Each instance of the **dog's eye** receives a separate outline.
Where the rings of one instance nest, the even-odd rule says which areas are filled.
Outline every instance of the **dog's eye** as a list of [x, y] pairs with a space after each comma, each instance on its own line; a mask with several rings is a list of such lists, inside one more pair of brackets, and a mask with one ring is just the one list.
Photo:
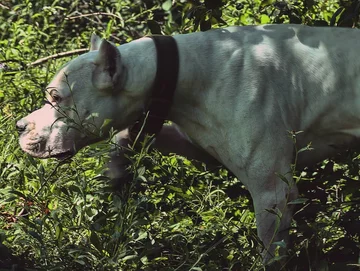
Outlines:
[[58, 103], [57, 104], [61, 102], [62, 99], [61, 98], [58, 94], [53, 93], [52, 95], [51, 93], [52, 102]]
[[47, 91], [49, 95], [49, 101], [51, 104], [55, 103], [57, 104], [61, 102], [62, 100], [62, 98], [59, 94], [58, 90], [55, 88], [47, 88]]

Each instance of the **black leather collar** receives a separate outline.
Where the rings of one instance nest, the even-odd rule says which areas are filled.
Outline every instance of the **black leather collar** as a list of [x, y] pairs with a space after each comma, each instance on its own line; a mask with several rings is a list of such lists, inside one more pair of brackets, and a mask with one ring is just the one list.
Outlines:
[[155, 80], [151, 90], [151, 96], [147, 107], [141, 119], [137, 122], [129, 129], [130, 139], [135, 140], [141, 130], [141, 137], [147, 134], [156, 136], [160, 131], [166, 119], [168, 118], [169, 112], [173, 102], [173, 98], [177, 83], [179, 68], [179, 55], [176, 42], [172, 36], [162, 36], [151, 36], [156, 46], [157, 60], [157, 70]]

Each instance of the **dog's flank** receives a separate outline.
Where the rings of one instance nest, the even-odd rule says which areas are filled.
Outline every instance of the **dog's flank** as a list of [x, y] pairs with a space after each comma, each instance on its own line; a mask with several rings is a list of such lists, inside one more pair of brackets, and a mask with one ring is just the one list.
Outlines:
[[[307, 27], [298, 25], [266, 25], [261, 26], [233, 27], [190, 34], [174, 36], [179, 52], [179, 68], [178, 81], [169, 118], [180, 127], [182, 133], [192, 139], [187, 142], [191, 152], [197, 153], [197, 148], [213, 157], [233, 172], [248, 188], [253, 198], [256, 216], [258, 235], [265, 245], [264, 254], [266, 261], [273, 253], [273, 241], [287, 240], [287, 230], [290, 224], [292, 215], [288, 202], [296, 199], [298, 192], [291, 175], [291, 166], [294, 154], [294, 147], [287, 131], [303, 131], [297, 138], [297, 149], [302, 148], [310, 142], [315, 150], [299, 153], [298, 164], [303, 165], [314, 163], [356, 143], [360, 132], [360, 57], [356, 49], [360, 44], [360, 33], [357, 29]], [[47, 97], [52, 102], [18, 122], [18, 127], [21, 132], [20, 143], [23, 150], [34, 156], [45, 158], [68, 153], [76, 153], [80, 148], [106, 136], [111, 126], [120, 131], [126, 129], [140, 117], [151, 95], [150, 90], [156, 74], [156, 48], [151, 38], [143, 38], [118, 47], [93, 35], [91, 42], [91, 51], [73, 60], [59, 71], [49, 86], [57, 91]], [[88, 123], [86, 133], [72, 127], [71, 123]], [[72, 122], [66, 121], [59, 112], [59, 107]], [[106, 120], [112, 120], [110, 125], [103, 125]], [[271, 209], [275, 209], [280, 215], [274, 215]], [[199, 159], [207, 159], [205, 155], [200, 155]], [[46, 120], [40, 119], [43, 115], [47, 116]], [[158, 144], [163, 141], [160, 134]], [[281, 220], [277, 228], [277, 221], [281, 216]], [[76, 107], [76, 114], [70, 108]]]

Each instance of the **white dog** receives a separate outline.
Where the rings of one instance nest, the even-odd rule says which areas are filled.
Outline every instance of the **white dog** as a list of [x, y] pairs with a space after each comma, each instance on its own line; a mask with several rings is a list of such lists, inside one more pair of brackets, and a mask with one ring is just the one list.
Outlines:
[[[297, 162], [301, 166], [319, 161], [352, 144], [359, 137], [360, 119], [360, 33], [355, 29], [310, 27], [297, 25], [266, 25], [228, 28], [175, 36], [179, 62], [176, 87], [172, 99], [167, 118], [177, 124], [192, 140], [179, 136], [195, 154], [198, 148], [210, 155], [229, 169], [245, 184], [252, 196], [255, 209], [258, 234], [265, 247], [265, 259], [273, 253], [273, 241], [285, 240], [292, 215], [288, 203], [297, 198], [298, 193], [290, 172], [294, 154], [294, 146], [288, 131], [303, 131], [297, 137], [297, 149], [302, 148], [311, 142], [314, 150], [301, 153]], [[118, 47], [93, 35], [90, 52], [80, 56], [71, 61], [58, 72], [47, 88], [48, 104], [19, 121], [16, 126], [21, 133], [20, 142], [22, 149], [33, 156], [43, 158], [53, 157], [62, 158], [74, 154], [82, 147], [106, 137], [110, 126], [122, 130], [132, 125], [149, 106], [149, 102], [158, 67], [158, 52], [153, 39], [146, 37]]]

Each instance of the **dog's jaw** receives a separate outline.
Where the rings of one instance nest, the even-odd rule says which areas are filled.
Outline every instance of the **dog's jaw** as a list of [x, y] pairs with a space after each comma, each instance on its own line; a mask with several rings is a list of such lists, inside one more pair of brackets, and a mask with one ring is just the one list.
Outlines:
[[64, 160], [72, 156], [77, 152], [72, 148], [58, 148], [54, 145], [38, 136], [32, 138], [31, 133], [27, 133], [20, 136], [20, 145], [22, 150], [30, 155], [34, 157], [43, 159], [48, 158], [55, 158], [59, 160]]

